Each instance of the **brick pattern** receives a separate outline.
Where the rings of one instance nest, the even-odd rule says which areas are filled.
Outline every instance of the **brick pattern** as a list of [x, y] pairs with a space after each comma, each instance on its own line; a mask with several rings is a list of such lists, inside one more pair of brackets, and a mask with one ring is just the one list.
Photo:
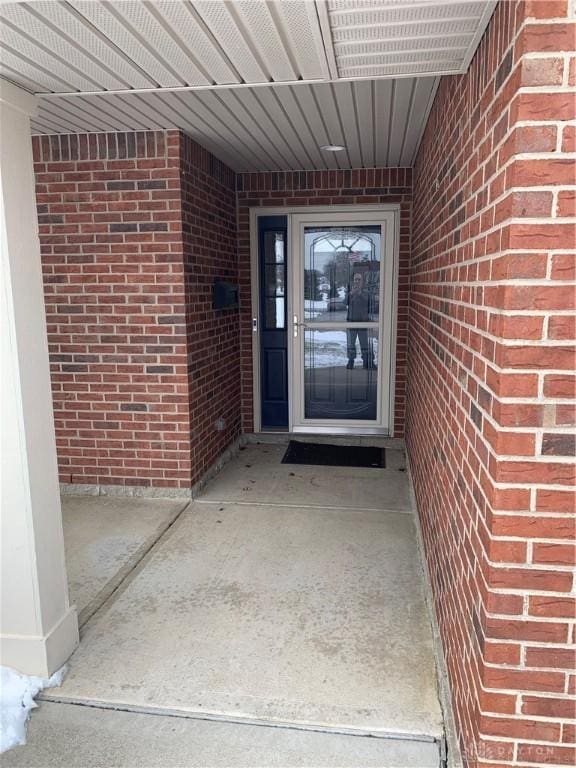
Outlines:
[[468, 766], [574, 764], [574, 691], [574, 517], [574, 363], [575, 167], [574, 148], [574, 23], [567, 24], [567, 2], [547, 2], [500, 2], [467, 74], [442, 80], [415, 166], [408, 379], [407, 439], [436, 608], [448, 667], [462, 750]]
[[404, 434], [407, 348], [411, 204], [412, 198], [412, 174], [409, 168], [372, 169], [251, 173], [239, 174], [237, 178], [239, 272], [241, 300], [240, 326], [242, 378], [242, 426], [245, 433], [253, 430], [253, 388], [251, 283], [250, 268], [250, 209], [254, 207], [275, 207], [397, 203], [401, 205], [398, 292], [394, 435], [400, 437]]
[[33, 137], [40, 240], [43, 266], [51, 371], [60, 476], [61, 482], [167, 486], [188, 484], [190, 475], [190, 426], [188, 400], [185, 304], [178, 146], [175, 135], [153, 132], [125, 134], [99, 134]]
[[181, 136], [182, 206], [185, 276], [187, 303], [188, 371], [190, 391], [190, 421], [192, 448], [192, 483], [196, 482], [240, 433], [240, 389], [239, 312], [237, 308], [214, 311], [212, 307], [212, 287], [215, 279], [238, 283], [238, 273], [235, 173], [186, 136]]
[[[216, 266], [232, 276], [229, 264], [235, 262], [235, 209], [233, 172], [178, 131], [33, 137], [33, 145], [60, 478], [63, 483], [108, 484], [188, 488], [239, 429], [231, 416], [232, 380], [222, 391], [207, 379], [210, 375], [220, 382], [236, 336], [237, 314], [227, 330], [210, 315], [208, 283]], [[204, 338], [211, 323], [213, 349], [201, 361], [196, 338]], [[215, 437], [205, 425], [219, 412], [227, 419], [227, 427]], [[203, 293], [199, 294], [196, 270], [205, 265]], [[207, 266], [218, 248], [219, 261]], [[216, 354], [223, 358], [219, 366], [212, 363]]]

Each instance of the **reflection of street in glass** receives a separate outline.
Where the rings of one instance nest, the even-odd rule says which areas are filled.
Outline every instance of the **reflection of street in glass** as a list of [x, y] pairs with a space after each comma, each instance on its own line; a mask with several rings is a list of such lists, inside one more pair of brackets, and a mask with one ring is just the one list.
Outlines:
[[[349, 341], [345, 330], [325, 331], [306, 331], [305, 338], [305, 368], [346, 367], [348, 359]], [[368, 340], [371, 345], [374, 362], [376, 367], [378, 352], [378, 332], [373, 329], [359, 329], [365, 331], [368, 336]], [[361, 347], [357, 341], [355, 356], [361, 356]]]
[[[305, 368], [304, 373], [305, 395], [305, 417], [313, 419], [331, 419], [355, 421], [375, 421], [378, 415], [377, 385], [378, 329], [379, 312], [381, 233], [380, 225], [361, 225], [352, 227], [306, 227], [305, 232], [304, 296], [304, 321], [325, 326], [327, 330], [309, 328], [304, 335]], [[341, 324], [338, 329], [329, 326], [336, 323]], [[356, 365], [356, 359], [361, 359], [361, 365]]]
[[307, 228], [305, 236], [306, 255], [304, 277], [305, 319], [320, 322], [346, 322], [348, 313], [348, 297], [353, 288], [354, 275], [359, 275], [363, 283], [363, 289], [370, 295], [370, 303], [368, 315], [364, 315], [360, 321], [378, 321], [380, 274], [380, 227], [360, 226], [354, 229], [329, 228], [323, 229]]

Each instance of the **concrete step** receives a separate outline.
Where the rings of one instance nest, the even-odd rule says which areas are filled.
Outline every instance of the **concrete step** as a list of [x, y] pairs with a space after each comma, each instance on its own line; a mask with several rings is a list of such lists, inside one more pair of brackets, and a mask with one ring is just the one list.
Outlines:
[[288, 728], [259, 726], [136, 713], [43, 701], [38, 709], [34, 711], [28, 726], [28, 744], [5, 753], [0, 759], [1, 768], [151, 768], [294, 768], [302, 766], [309, 768], [439, 768], [439, 748], [437, 743], [399, 739], [385, 739], [298, 730]]

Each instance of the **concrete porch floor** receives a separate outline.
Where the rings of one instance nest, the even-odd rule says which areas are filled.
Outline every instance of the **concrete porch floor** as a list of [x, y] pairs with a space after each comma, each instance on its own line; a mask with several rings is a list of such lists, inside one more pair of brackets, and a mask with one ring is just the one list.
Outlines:
[[[387, 449], [387, 469], [337, 468], [280, 464], [286, 443], [273, 440], [246, 446], [182, 512], [182, 503], [132, 499], [67, 499], [65, 516], [71, 578], [89, 616], [62, 688], [47, 691], [40, 709], [32, 716], [29, 745], [6, 754], [1, 765], [282, 766], [438, 766], [443, 724], [438, 698], [432, 636], [425, 600], [408, 479], [401, 450]], [[108, 542], [122, 542], [127, 527], [136, 536], [128, 547], [120, 543], [111, 557], [94, 557], [88, 565], [82, 560]], [[88, 508], [91, 524], [83, 529], [71, 508]], [[71, 738], [79, 750], [71, 762]]]
[[100, 496], [65, 496], [61, 499], [70, 603], [77, 606], [80, 626], [101, 606], [186, 506], [186, 502], [162, 500], [123, 498]]

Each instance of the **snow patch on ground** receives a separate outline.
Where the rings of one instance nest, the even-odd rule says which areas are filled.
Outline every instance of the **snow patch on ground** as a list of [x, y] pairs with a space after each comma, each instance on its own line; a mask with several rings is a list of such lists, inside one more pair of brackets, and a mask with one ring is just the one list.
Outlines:
[[8, 667], [1, 666], [0, 671], [0, 754], [16, 746], [26, 744], [26, 724], [31, 709], [37, 706], [33, 698], [43, 689], [61, 685], [66, 670], [64, 666], [48, 679], [24, 675]]

